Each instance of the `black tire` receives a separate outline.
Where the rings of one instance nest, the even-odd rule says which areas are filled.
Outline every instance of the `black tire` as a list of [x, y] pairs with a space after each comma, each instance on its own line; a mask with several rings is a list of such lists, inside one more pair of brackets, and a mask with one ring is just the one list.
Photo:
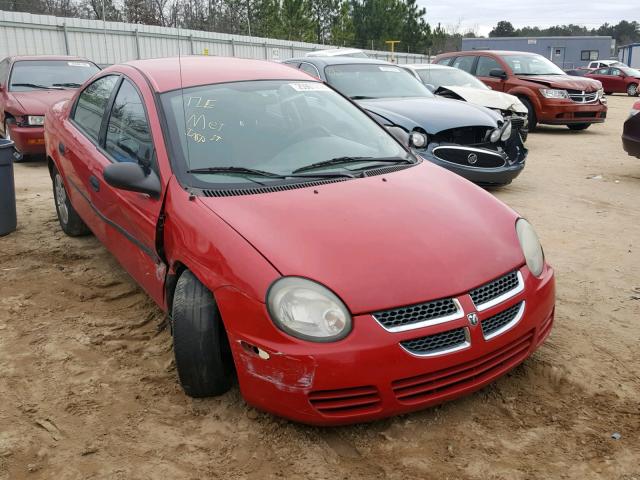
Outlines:
[[586, 123], [582, 123], [578, 124], [570, 124], [566, 126], [571, 130], [575, 131], [579, 131], [588, 129], [591, 125], [592, 124]]
[[537, 126], [537, 119], [534, 107], [527, 97], [519, 97], [522, 102], [526, 107], [528, 111], [528, 133], [533, 132]]
[[187, 395], [195, 398], [219, 395], [229, 391], [234, 377], [234, 365], [225, 329], [213, 295], [188, 269], [178, 278], [173, 299], [172, 314], [173, 337], [175, 360], [180, 383]]
[[627, 94], [630, 96], [637, 96], [640, 94], [640, 90], [638, 84], [634, 83], [632, 83], [628, 85], [627, 90]]
[[52, 181], [55, 207], [60, 226], [64, 233], [72, 237], [88, 235], [91, 231], [80, 217], [72, 205], [67, 194], [61, 175], [53, 164], [51, 173]]
[[605, 95], [609, 96], [614, 94], [612, 93], [614, 92], [605, 92]]

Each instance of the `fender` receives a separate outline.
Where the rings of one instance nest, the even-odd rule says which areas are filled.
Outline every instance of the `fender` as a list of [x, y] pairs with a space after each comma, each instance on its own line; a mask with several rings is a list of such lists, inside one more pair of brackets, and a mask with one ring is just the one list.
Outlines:
[[542, 109], [542, 105], [539, 98], [536, 96], [531, 94], [531, 90], [532, 89], [520, 86], [516, 86], [507, 92], [505, 92], [520, 98], [523, 97], [527, 99], [531, 103], [534, 108], [535, 112], [540, 112]]

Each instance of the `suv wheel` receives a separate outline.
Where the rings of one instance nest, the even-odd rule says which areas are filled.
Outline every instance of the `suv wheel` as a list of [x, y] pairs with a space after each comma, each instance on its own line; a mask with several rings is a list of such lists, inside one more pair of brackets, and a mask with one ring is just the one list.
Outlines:
[[526, 107], [528, 111], [528, 133], [534, 131], [537, 125], [537, 120], [535, 110], [532, 104], [527, 97], [519, 97], [522, 102]]

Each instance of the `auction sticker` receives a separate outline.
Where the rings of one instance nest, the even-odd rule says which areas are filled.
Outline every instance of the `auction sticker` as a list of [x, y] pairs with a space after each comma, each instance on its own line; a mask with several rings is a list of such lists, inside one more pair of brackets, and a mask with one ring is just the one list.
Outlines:
[[309, 91], [324, 91], [331, 90], [327, 86], [321, 83], [317, 82], [303, 82], [301, 83], [290, 83], [289, 85], [295, 90], [300, 92]]

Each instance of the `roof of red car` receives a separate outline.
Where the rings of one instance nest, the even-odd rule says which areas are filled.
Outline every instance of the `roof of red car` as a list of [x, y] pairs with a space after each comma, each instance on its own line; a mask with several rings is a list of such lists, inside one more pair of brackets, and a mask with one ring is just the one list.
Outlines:
[[[289, 80], [315, 80], [314, 78], [301, 71], [284, 64], [261, 60], [240, 59], [231, 57], [190, 56], [174, 57], [131, 61], [124, 64], [136, 68], [146, 76], [156, 91], [161, 92], [207, 84], [254, 80], [284, 79]], [[119, 69], [115, 66], [105, 70]]]
[[530, 56], [539, 55], [533, 52], [520, 51], [498, 50], [466, 50], [468, 51], [450, 52], [441, 55], [444, 56], [453, 56], [462, 54], [466, 55], [473, 54], [491, 54], [500, 56], [507, 55], [532, 55]]

